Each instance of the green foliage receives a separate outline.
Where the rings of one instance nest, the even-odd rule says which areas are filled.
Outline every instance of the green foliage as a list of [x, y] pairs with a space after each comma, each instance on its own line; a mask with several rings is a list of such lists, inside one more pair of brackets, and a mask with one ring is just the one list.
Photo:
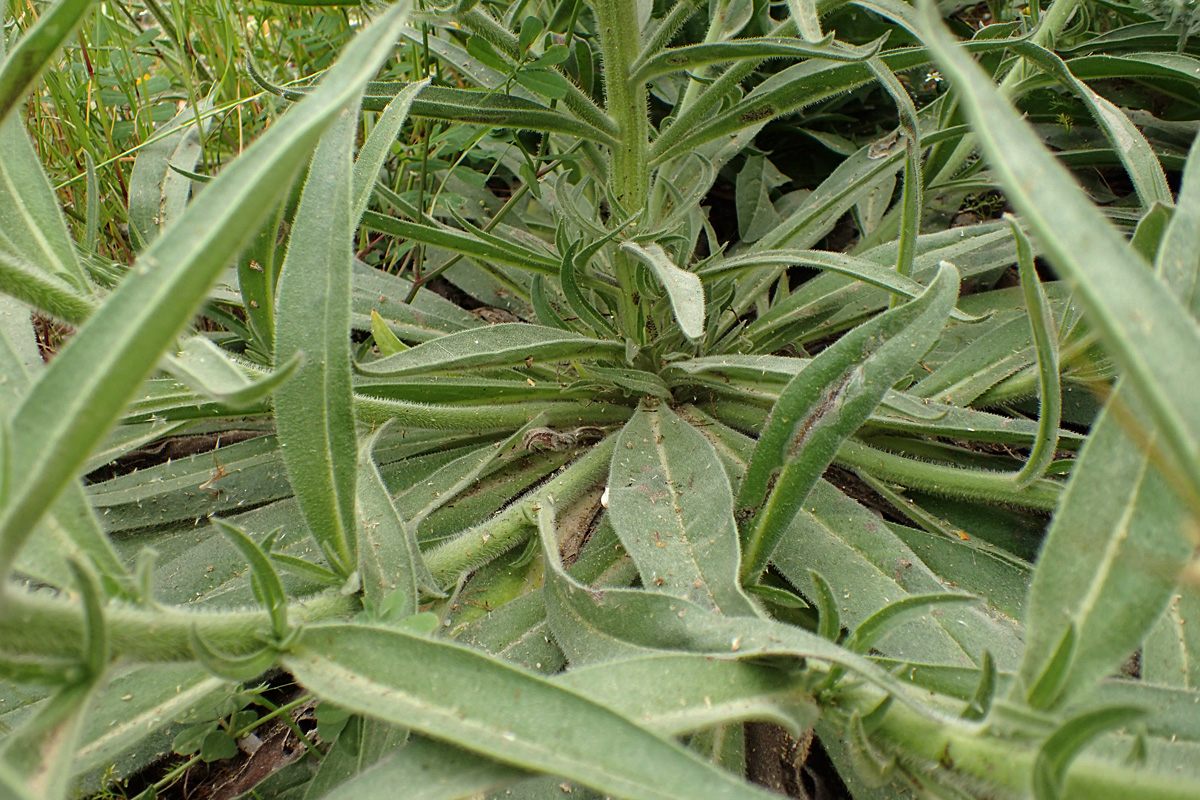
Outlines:
[[[632, 0], [364, 8], [184, 3], [125, 6], [61, 1], [5, 23], [0, 102], [0, 795], [32, 800], [99, 791], [173, 752], [185, 760], [148, 779], [159, 792], [197, 763], [240, 758], [267, 724], [289, 728], [305, 754], [253, 787], [258, 796], [322, 798], [529, 796], [768, 797], [744, 777], [780, 754], [755, 751], [742, 722], [772, 722], [800, 741], [815, 732], [853, 797], [1200, 798], [1196, 546], [1200, 520], [1199, 281], [1200, 271], [1200, 81], [1187, 42], [1124, 6], [1087, 18], [1072, 0], [1056, 0], [1033, 20], [1003, 17], [956, 43], [932, 2], [640, 4]], [[317, 731], [306, 734], [296, 717], [316, 704]]]

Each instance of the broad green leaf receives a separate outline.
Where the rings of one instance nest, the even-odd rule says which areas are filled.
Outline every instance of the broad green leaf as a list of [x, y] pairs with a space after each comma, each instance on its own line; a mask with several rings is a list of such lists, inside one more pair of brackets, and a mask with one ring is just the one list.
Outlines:
[[555, 683], [575, 690], [660, 733], [677, 736], [727, 722], [738, 722], [750, 719], [770, 721], [786, 728], [795, 736], [801, 735], [817, 718], [817, 707], [803, 691], [801, 681], [788, 671], [744, 661], [720, 660], [701, 655], [660, 654], [571, 669], [553, 678]]
[[678, 267], [662, 247], [654, 243], [647, 245], [629, 242], [621, 244], [621, 249], [628, 251], [650, 268], [658, 280], [666, 289], [674, 315], [684, 335], [694, 343], [704, 337], [705, 303], [703, 286], [697, 274]]
[[1145, 450], [1156, 443], [1157, 435], [1139, 442], [1126, 431], [1126, 418], [1137, 418], [1138, 400], [1123, 382], [1109, 401], [1080, 456], [1042, 548], [1027, 604], [1027, 649], [1019, 673], [1027, 691], [1043, 683], [1057, 645], [1071, 625], [1078, 630], [1073, 657], [1055, 691], [1040, 696], [1043, 707], [1056, 707], [1080, 695], [1120, 666], [1142, 640], [1172, 597], [1179, 574], [1186, 566], [1196, 543], [1187, 535], [1188, 512]]
[[664, 405], [655, 408], [641, 407], [618, 436], [609, 479], [609, 516], [624, 546], [638, 566], [644, 585], [732, 616], [756, 615], [757, 610], [738, 584], [739, 552], [732, 493], [722, 465], [708, 440]]
[[350, 219], [355, 227], [367, 206], [381, 167], [388, 156], [402, 126], [407, 118], [415, 97], [429, 85], [430, 79], [426, 78], [408, 85], [396, 95], [383, 111], [359, 153], [354, 164], [353, 204]]
[[352, 397], [352, 358], [349, 341], [352, 249], [352, 149], [357, 125], [357, 104], [354, 100], [322, 140], [314, 156], [297, 212], [277, 289], [274, 363], [280, 364], [300, 356], [306, 360], [293, 378], [275, 393], [274, 408], [283, 459], [310, 530], [333, 569], [345, 577], [357, 568], [355, 501], [357, 446]]
[[0, 161], [0, 248], [20, 257], [33, 266], [65, 282], [85, 296], [92, 294], [91, 287], [80, 266], [57, 199], [21, 120], [18, 114], [0, 125], [0, 151], [5, 155]]
[[283, 663], [302, 685], [344, 708], [414, 729], [522, 768], [554, 773], [623, 798], [657, 800], [668, 798], [765, 798], [767, 794], [706, 763], [676, 743], [658, 737], [595, 701], [473, 650], [395, 630], [347, 625], [311, 626]]
[[227, 169], [191, 204], [178, 224], [148, 248], [127, 278], [54, 359], [21, 404], [12, 419], [14, 463], [22, 465], [0, 523], [0, 570], [5, 574], [36, 523], [69, 482], [193, 312], [213, 282], [285, 189], [326, 127], [337, 117], [393, 46], [395, 30], [408, 8], [399, 3], [351, 44], [310, 99], [263, 134], [240, 158], [237, 167]]
[[1196, 690], [1200, 689], [1200, 595], [1191, 587], [1185, 585], [1185, 590], [1171, 601], [1164, 614], [1148, 635], [1143, 645], [1141, 665], [1143, 679], [1150, 683]]
[[[0, 128], [7, 122], [10, 114], [33, 85], [41, 72], [50, 62], [59, 48], [70, 35], [91, 6], [90, 0], [58, 0], [28, 29], [11, 53], [5, 58], [3, 43], [0, 44]], [[7, 158], [10, 150], [4, 149]]]
[[922, 296], [855, 329], [819, 355], [785, 388], [761, 434], [742, 483], [736, 506], [743, 540], [743, 580], [755, 581], [766, 567], [782, 533], [843, 442], [870, 416], [888, 389], [927, 351], [941, 330], [957, 296], [958, 272], [946, 263]]
[[371, 363], [358, 365], [358, 372], [370, 376], [393, 376], [424, 375], [482, 366], [492, 368], [523, 365], [530, 359], [534, 362], [556, 361], [572, 359], [623, 358], [625, 349], [623, 343], [599, 340], [557, 329], [519, 323], [503, 323], [473, 330], [458, 332], [419, 345], [407, 351]]
[[758, 660], [768, 656], [771, 663], [786, 669], [787, 664], [802, 668], [804, 659], [815, 659], [850, 672], [891, 694], [900, 703], [926, 714], [930, 710], [907, 692], [900, 682], [868, 660], [808, 630], [769, 619], [754, 617], [731, 618], [712, 613], [710, 609], [677, 597], [635, 589], [593, 589], [582, 584], [564, 570], [556, 554], [554, 508], [548, 504], [539, 511], [539, 532], [547, 567], [545, 600], [548, 620], [556, 638], [573, 663], [586, 665], [654, 655], [692, 653], [723, 660]]
[[373, 800], [395, 796], [397, 787], [404, 787], [405, 800], [472, 800], [488, 790], [507, 785], [529, 775], [526, 771], [488, 759], [441, 742], [417, 736], [412, 738], [405, 747], [381, 759], [323, 796], [320, 800]]
[[[1027, 692], [1044, 683], [1055, 666], [1050, 652], [1074, 625], [1077, 634], [1072, 661], [1043, 702], [1049, 707], [1072, 699], [1119, 666], [1143, 640], [1170, 601], [1178, 578], [1187, 565], [1196, 544], [1187, 532], [1190, 516], [1153, 454], [1165, 434], [1142, 422], [1148, 418], [1128, 378], [1119, 383], [1093, 428], [1044, 545], [1030, 593], [1026, 657], [1019, 672]], [[1194, 146], [1182, 183], [1179, 206], [1160, 248], [1158, 270], [1163, 280], [1187, 308], [1197, 302], [1196, 277], [1200, 269], [1197, 234], [1187, 224], [1200, 202], [1200, 151]]]
[[939, 20], [927, 7], [923, 14], [926, 41], [940, 66], [958, 91], [960, 101], [1006, 194], [1045, 249], [1046, 256], [1077, 294], [1089, 313], [1089, 323], [1099, 332], [1109, 354], [1127, 376], [1130, 390], [1138, 395], [1154, 426], [1161, 428], [1163, 446], [1174, 457], [1190, 485], [1200, 486], [1200, 405], [1190, 402], [1190, 393], [1200, 382], [1200, 364], [1182, 354], [1200, 352], [1200, 331], [1175, 298], [1073, 182], [1070, 173], [1049, 154], [1033, 132], [959, 48], [950, 41]]
[[752, 244], [779, 224], [780, 216], [770, 198], [770, 191], [788, 182], [787, 176], [783, 174], [765, 156], [751, 156], [736, 177], [735, 194], [739, 234], [743, 242]]
[[215, 704], [228, 694], [230, 685], [193, 664], [155, 664], [137, 666], [122, 672], [113, 678], [96, 698], [88, 712], [72, 767], [75, 774], [113, 767], [118, 778], [136, 769], [147, 765], [138, 750], [162, 731], [178, 725], [177, 721], [195, 709]]
[[194, 107], [188, 106], [156, 132], [147, 144], [140, 149], [129, 179], [129, 222], [134, 241], [144, 248], [183, 213], [191, 193], [192, 181], [175, 170], [193, 170], [201, 155], [203, 147], [202, 114], [212, 106], [211, 95]]

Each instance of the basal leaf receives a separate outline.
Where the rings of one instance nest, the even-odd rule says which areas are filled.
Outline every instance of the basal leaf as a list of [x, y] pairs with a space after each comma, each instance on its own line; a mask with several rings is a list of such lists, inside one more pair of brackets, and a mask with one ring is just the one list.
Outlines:
[[957, 295], [958, 272], [946, 263], [935, 280], [920, 297], [855, 329], [819, 355], [783, 390], [759, 439], [742, 484], [736, 505], [743, 542], [743, 580], [755, 581], [766, 566], [778, 540], [811, 489], [843, 443], [872, 413], [888, 389], [927, 351], [940, 332]]
[[727, 477], [709, 441], [664, 405], [655, 408], [642, 407], [619, 433], [609, 478], [609, 515], [621, 541], [638, 566], [645, 585], [734, 616], [756, 615], [756, 608], [738, 585], [738, 534], [733, 515], [733, 498]]
[[299, 205], [277, 289], [274, 363], [281, 364], [302, 354], [305, 361], [292, 380], [275, 393], [274, 407], [283, 458], [293, 487], [311, 531], [334, 570], [347, 577], [357, 566], [355, 500], [357, 441], [353, 411], [352, 362], [349, 339], [351, 304], [352, 169], [351, 153], [357, 126], [357, 104], [354, 100], [317, 147]]
[[529, 358], [534, 362], [555, 361], [576, 358], [623, 358], [625, 349], [623, 343], [599, 340], [557, 329], [519, 323], [505, 323], [456, 333], [427, 342], [390, 357], [358, 366], [359, 373], [371, 376], [399, 376], [432, 374], [481, 366], [492, 368], [524, 365]]
[[712, 766], [674, 742], [657, 737], [607, 707], [535, 675], [468, 648], [389, 629], [344, 625], [309, 627], [293, 652], [282, 661], [304, 686], [346, 709], [405, 726], [522, 768], [557, 774], [623, 798], [654, 800], [708, 798], [766, 798], [765, 793]]

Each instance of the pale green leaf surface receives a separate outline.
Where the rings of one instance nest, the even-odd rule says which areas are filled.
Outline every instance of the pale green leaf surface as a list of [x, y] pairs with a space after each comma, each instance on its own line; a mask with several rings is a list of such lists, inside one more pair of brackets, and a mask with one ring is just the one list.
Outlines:
[[928, 350], [941, 330], [957, 296], [958, 272], [948, 263], [920, 297], [853, 330], [817, 357], [783, 390], [757, 443], [735, 505], [742, 518], [743, 576], [753, 580], [765, 569], [781, 535], [840, 446], [872, 413], [888, 389]]
[[764, 156], [751, 156], [736, 177], [735, 198], [740, 239], [744, 242], [751, 243], [757, 241], [779, 224], [780, 216], [771, 201], [770, 192], [787, 182], [788, 178], [783, 174]]
[[1027, 604], [1027, 648], [1019, 673], [1027, 692], [1039, 681], [1068, 625], [1076, 625], [1077, 643], [1060, 693], [1045, 700], [1051, 707], [1070, 701], [1118, 668], [1139, 644], [1171, 599], [1177, 579], [1196, 545], [1186, 532], [1187, 511], [1142, 447], [1155, 444], [1156, 436], [1138, 442], [1125, 429], [1125, 418], [1136, 418], [1138, 403], [1127, 383], [1121, 384], [1110, 399], [1081, 454], [1043, 546]]
[[0, 151], [5, 155], [0, 161], [0, 233], [25, 261], [71, 285], [76, 291], [86, 295], [91, 293], [91, 287], [80, 266], [57, 199], [19, 116], [15, 116], [0, 125]]
[[704, 290], [698, 274], [679, 268], [659, 244], [643, 245], [631, 242], [621, 244], [621, 248], [631, 253], [647, 266], [666, 290], [676, 319], [684, 335], [694, 342], [704, 336], [705, 308]]
[[371, 765], [353, 778], [331, 790], [321, 800], [381, 800], [394, 797], [397, 787], [405, 786], [405, 800], [472, 800], [487, 790], [514, 782], [527, 775], [526, 771], [490, 760], [438, 741], [416, 736], [403, 748]]
[[203, 114], [212, 107], [211, 96], [200, 101], [194, 109], [189, 105], [157, 131], [139, 151], [129, 178], [128, 202], [130, 231], [135, 242], [144, 248], [181, 215], [191, 194], [192, 180], [175, 170], [193, 171], [202, 153], [204, 132], [200, 121]]
[[383, 429], [365, 438], [360, 445], [357, 473], [357, 502], [359, 558], [364, 594], [378, 609], [389, 594], [399, 592], [404, 601], [397, 609], [397, 615], [402, 617], [417, 613], [420, 588], [437, 589], [425, 566], [415, 540], [393, 503], [373, 457], [373, 449]]
[[520, 323], [503, 323], [473, 330], [459, 332], [423, 343], [403, 353], [358, 366], [358, 372], [371, 376], [398, 376], [431, 374], [478, 366], [497, 367], [524, 365], [527, 358], [532, 358], [534, 362], [566, 360], [573, 358], [623, 358], [625, 346], [620, 342], [602, 341], [556, 329]]
[[197, 335], [185, 340], [178, 354], [168, 354], [164, 359], [167, 371], [202, 396], [235, 409], [244, 408], [259, 403], [296, 372], [303, 359], [298, 355], [277, 369], [255, 380], [251, 379], [235, 357], [215, 344], [207, 336]]
[[299, 645], [282, 662], [304, 686], [343, 707], [444, 739], [519, 767], [558, 774], [624, 798], [654, 800], [669, 798], [759, 798], [767, 795], [704, 762], [674, 742], [661, 739], [604, 706], [534, 675], [464, 647], [435, 641], [396, 630], [345, 625], [309, 627]]
[[619, 434], [609, 478], [609, 516], [623, 544], [638, 566], [644, 584], [733, 616], [756, 615], [756, 607], [742, 591], [738, 581], [737, 527], [733, 515], [733, 498], [728, 479], [710, 442], [663, 404], [656, 409], [640, 408]]
[[348, 576], [357, 566], [355, 504], [357, 445], [352, 397], [352, 358], [349, 341], [352, 249], [351, 195], [353, 171], [350, 157], [357, 126], [357, 104], [354, 100], [317, 147], [299, 205], [277, 289], [274, 363], [279, 365], [300, 355], [306, 360], [294, 377], [274, 394], [275, 416], [284, 462], [311, 531], [334, 570]]

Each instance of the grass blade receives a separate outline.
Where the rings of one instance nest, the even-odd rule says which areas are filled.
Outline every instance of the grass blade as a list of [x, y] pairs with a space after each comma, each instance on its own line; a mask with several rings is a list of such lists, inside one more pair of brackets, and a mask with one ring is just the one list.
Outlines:
[[[34, 83], [39, 75], [91, 6], [91, 0], [60, 0], [41, 15], [36, 24], [31, 27], [0, 66], [0, 127], [5, 123], [10, 114]], [[2, 42], [0, 44], [0, 58], [4, 55]]]

